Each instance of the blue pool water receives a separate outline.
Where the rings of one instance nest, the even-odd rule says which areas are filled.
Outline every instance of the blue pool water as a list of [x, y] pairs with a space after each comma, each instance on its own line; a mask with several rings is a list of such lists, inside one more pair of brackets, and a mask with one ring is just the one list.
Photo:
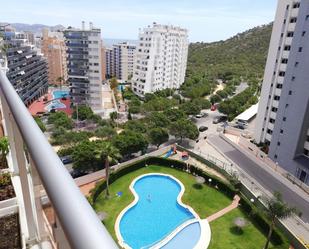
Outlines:
[[66, 105], [60, 102], [60, 100], [54, 100], [50, 102], [46, 107], [46, 108], [49, 112], [51, 109], [55, 109], [66, 108]]
[[69, 95], [69, 91], [65, 90], [55, 90], [52, 92], [53, 98], [54, 99], [56, 99], [68, 96]]
[[184, 248], [189, 249], [194, 248], [194, 247], [198, 242], [200, 238], [201, 234], [201, 230], [199, 222], [196, 222], [189, 225], [184, 228], [171, 239], [167, 244], [160, 248], [163, 249], [177, 249]]
[[137, 204], [128, 210], [121, 219], [120, 224], [120, 232], [125, 243], [134, 249], [147, 248], [163, 239], [185, 221], [194, 218], [194, 215], [188, 210], [178, 204], [177, 198], [181, 190], [180, 185], [174, 180], [168, 176], [154, 175], [148, 175], [139, 179], [133, 186], [139, 198]]
[[119, 91], [121, 91], [125, 89], [125, 86], [123, 85], [118, 85], [118, 87], [117, 87]]

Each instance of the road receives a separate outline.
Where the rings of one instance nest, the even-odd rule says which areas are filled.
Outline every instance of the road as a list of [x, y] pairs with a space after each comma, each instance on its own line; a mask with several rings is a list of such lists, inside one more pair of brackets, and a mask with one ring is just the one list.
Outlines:
[[273, 174], [277, 174], [275, 172], [272, 174], [266, 170], [253, 161], [244, 154], [236, 149], [217, 135], [213, 135], [208, 138], [217, 148], [229, 158], [233, 161], [244, 171], [254, 179], [264, 188], [270, 192], [278, 191], [281, 193], [284, 200], [286, 202], [291, 206], [295, 207], [302, 212], [302, 220], [307, 223], [309, 222], [309, 209], [308, 211], [309, 203], [308, 198], [303, 197], [301, 196], [283, 183], [276, 177]]

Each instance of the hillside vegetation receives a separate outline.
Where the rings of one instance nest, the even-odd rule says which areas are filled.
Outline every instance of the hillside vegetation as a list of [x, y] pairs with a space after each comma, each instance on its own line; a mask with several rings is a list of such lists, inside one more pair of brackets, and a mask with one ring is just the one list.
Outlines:
[[251, 77], [262, 77], [267, 55], [271, 33], [272, 27], [272, 23], [257, 27], [236, 35], [233, 37], [224, 41], [220, 41], [211, 43], [191, 43], [189, 47], [188, 64], [187, 74], [189, 78], [192, 74], [205, 75], [212, 78], [223, 78], [226, 73], [230, 74], [231, 72], [234, 76]]

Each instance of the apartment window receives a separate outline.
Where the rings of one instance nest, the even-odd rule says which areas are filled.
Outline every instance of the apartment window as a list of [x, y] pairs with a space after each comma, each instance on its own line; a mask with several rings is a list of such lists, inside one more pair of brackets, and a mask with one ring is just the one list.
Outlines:
[[294, 17], [290, 19], [290, 23], [296, 23], [297, 22], [297, 18], [295, 17]]
[[276, 160], [278, 158], [277, 154], [275, 154], [274, 157]]
[[270, 118], [269, 121], [270, 123], [274, 124], [275, 123], [275, 119]]
[[281, 33], [281, 39], [283, 37], [284, 33]]
[[290, 51], [291, 47], [290, 45], [286, 45], [285, 47], [284, 45], [284, 50], [286, 51]]
[[280, 45], [278, 48], [278, 51], [280, 51], [281, 47]]
[[285, 18], [283, 23], [286, 24], [286, 20]]
[[281, 134], [283, 134], [283, 130], [281, 128], [280, 133]]
[[272, 135], [273, 131], [271, 129], [267, 129], [267, 133], [271, 135]]
[[277, 112], [278, 108], [274, 107], [273, 106], [271, 110], [274, 112]]
[[289, 9], [289, 5], [287, 5], [286, 8], [287, 11]]
[[292, 76], [291, 81], [295, 81], [295, 76]]
[[292, 91], [290, 89], [289, 94], [290, 95], [292, 95]]
[[302, 52], [302, 49], [304, 48], [300, 47], [299, 46], [298, 52]]
[[286, 117], [283, 117], [283, 121], [286, 121]]
[[298, 2], [293, 4], [293, 8], [299, 8], [300, 7], [300, 3]]
[[276, 96], [275, 94], [274, 99], [274, 100], [279, 101], [280, 100], [280, 96]]
[[295, 65], [293, 66], [297, 67], [299, 64], [299, 62], [295, 62]]
[[285, 76], [285, 72], [284, 71], [280, 71], [279, 74], [279, 76], [284, 77]]
[[288, 32], [287, 35], [287, 37], [293, 37], [294, 33], [295, 32]]
[[285, 108], [288, 108], [289, 104], [287, 104], [286, 103]]
[[288, 59], [284, 58], [281, 60], [282, 65], [283, 64], [287, 64], [288, 63]]
[[309, 15], [306, 16], [306, 21], [309, 20]]
[[305, 36], [306, 32], [307, 31], [303, 31], [302, 34], [303, 38]]
[[276, 88], [281, 89], [282, 89], [283, 85], [278, 83], [276, 87]]
[[277, 143], [277, 146], [280, 146], [281, 144], [279, 140]]

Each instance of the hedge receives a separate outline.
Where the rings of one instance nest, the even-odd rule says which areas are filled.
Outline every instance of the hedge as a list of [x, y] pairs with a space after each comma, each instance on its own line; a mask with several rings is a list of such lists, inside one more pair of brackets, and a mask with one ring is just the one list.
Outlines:
[[[256, 209], [256, 207], [251, 204], [249, 200], [242, 194], [240, 194], [241, 198], [239, 207], [246, 213], [249, 214], [253, 224], [261, 230], [263, 234], [267, 236], [269, 229], [269, 225], [265, 217], [261, 212], [261, 211]], [[272, 244], [276, 245], [280, 245], [284, 243], [283, 240], [283, 236], [279, 230], [275, 228], [272, 234], [271, 239]]]
[[[139, 169], [145, 167], [146, 164], [159, 165], [165, 167], [171, 167], [183, 171], [188, 168], [192, 174], [201, 176], [207, 179], [211, 178], [213, 185], [218, 187], [218, 189], [224, 193], [229, 197], [233, 197], [237, 191], [232, 185], [224, 183], [217, 177], [213, 175], [209, 174], [198, 168], [192, 165], [188, 165], [184, 162], [176, 160], [163, 158], [159, 157], [148, 157], [139, 161], [129, 164], [110, 174], [109, 183], [112, 184], [116, 180], [121, 177], [129, 173]], [[98, 197], [106, 188], [106, 184], [105, 179], [97, 184], [95, 188], [91, 191], [92, 195], [92, 203], [95, 203]]]

